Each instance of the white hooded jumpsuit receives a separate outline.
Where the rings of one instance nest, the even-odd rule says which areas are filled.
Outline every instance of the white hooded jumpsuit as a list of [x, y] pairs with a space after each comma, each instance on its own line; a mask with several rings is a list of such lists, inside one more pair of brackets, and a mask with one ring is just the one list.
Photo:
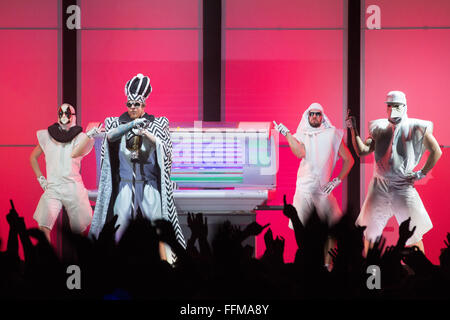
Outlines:
[[[339, 148], [342, 141], [343, 131], [334, 127], [324, 113], [321, 105], [317, 103], [312, 103], [304, 113], [296, 132], [293, 136], [305, 145], [305, 156], [301, 161], [297, 175], [296, 190], [293, 201], [293, 205], [296, 209], [302, 224], [305, 224], [310, 215], [311, 211], [315, 207], [320, 218], [325, 221], [330, 225], [334, 224], [341, 216], [341, 211], [335, 197], [331, 194], [324, 193], [321, 188], [326, 185], [329, 181], [338, 157]], [[316, 128], [312, 127], [309, 123], [308, 116], [311, 109], [320, 109], [323, 115], [323, 120], [321, 126]], [[288, 227], [292, 228], [291, 220]]]

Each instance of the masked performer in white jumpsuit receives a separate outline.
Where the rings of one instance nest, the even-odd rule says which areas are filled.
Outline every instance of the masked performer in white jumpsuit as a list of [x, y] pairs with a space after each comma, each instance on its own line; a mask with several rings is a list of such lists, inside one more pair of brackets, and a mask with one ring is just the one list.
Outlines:
[[[145, 112], [145, 102], [151, 91], [150, 78], [139, 74], [126, 83], [125, 90], [128, 111], [117, 117], [106, 118], [105, 123], [106, 134], [102, 147], [102, 159], [99, 192], [90, 231], [90, 235], [97, 237], [106, 221], [112, 218], [113, 213], [118, 216], [116, 237], [116, 241], [120, 240], [130, 221], [140, 215], [152, 221], [159, 219], [164, 219], [171, 222], [178, 240], [185, 247], [184, 238], [179, 225], [177, 214], [173, 199], [173, 193], [174, 183], [170, 180], [172, 144], [169, 131], [169, 120], [165, 117], [155, 117]], [[171, 262], [170, 247], [160, 244], [161, 257]]]
[[[91, 128], [86, 134], [82, 132], [82, 128], [76, 125], [75, 109], [70, 104], [63, 104], [58, 110], [58, 122], [50, 126], [45, 130], [37, 131], [38, 144], [30, 154], [30, 163], [44, 192], [41, 197], [33, 217], [37, 222], [40, 228], [50, 242], [50, 232], [63, 206], [68, 214], [70, 226], [73, 232], [81, 233], [85, 230], [92, 220], [92, 209], [88, 197], [88, 192], [84, 186], [80, 172], [80, 165], [82, 158], [90, 152], [94, 143], [92, 136], [98, 132], [98, 127]], [[43, 176], [38, 163], [38, 158], [43, 152], [45, 156], [47, 179]]]
[[[374, 152], [375, 156], [374, 172], [367, 195], [356, 223], [361, 226], [366, 226], [365, 234], [365, 247], [366, 253], [370, 242], [374, 242], [382, 233], [389, 219], [394, 215], [399, 224], [411, 217], [410, 227], [416, 227], [412, 237], [407, 241], [406, 245], [417, 245], [423, 252], [422, 236], [432, 228], [432, 223], [414, 186], [414, 182], [426, 176], [436, 163], [442, 154], [438, 143], [432, 134], [433, 128], [432, 122], [407, 117], [406, 95], [400, 91], [392, 91], [388, 93], [386, 102], [388, 118], [374, 120], [369, 123], [369, 136], [364, 143], [356, 130], [355, 120], [350, 114], [347, 120], [347, 125], [351, 130], [352, 142], [356, 152], [359, 156], [364, 156]], [[413, 171], [419, 162], [426, 148], [431, 152], [422, 170]]]
[[[343, 140], [343, 131], [334, 127], [324, 113], [323, 108], [319, 103], [313, 103], [304, 112], [295, 134], [291, 135], [289, 131], [283, 124], [274, 122], [276, 129], [285, 136], [294, 155], [302, 160], [298, 170], [295, 195], [293, 201], [293, 205], [296, 209], [301, 221], [304, 225], [315, 207], [320, 218], [331, 226], [337, 222], [342, 214], [335, 197], [330, 193], [348, 174], [354, 163], [353, 158]], [[339, 154], [343, 161], [343, 166], [338, 176], [330, 181], [331, 176]], [[326, 264], [329, 260], [328, 248], [334, 245], [332, 240], [325, 249]], [[292, 221], [288, 224], [292, 229]]]

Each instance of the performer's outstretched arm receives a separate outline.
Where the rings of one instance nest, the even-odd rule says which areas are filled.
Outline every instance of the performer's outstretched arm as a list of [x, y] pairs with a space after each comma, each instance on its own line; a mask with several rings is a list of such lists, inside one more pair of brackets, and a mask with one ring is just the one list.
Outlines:
[[370, 137], [363, 142], [356, 127], [356, 121], [354, 117], [350, 115], [350, 109], [346, 120], [347, 127], [350, 129], [352, 138], [352, 144], [356, 153], [359, 157], [365, 156], [369, 154], [374, 151], [375, 147], [375, 141]]
[[74, 148], [71, 155], [73, 159], [74, 158], [87, 155], [91, 150], [94, 145], [95, 140], [90, 138], [84, 133], [80, 133], [82, 136], [79, 141], [79, 142]]
[[144, 118], [139, 118], [125, 124], [120, 125], [117, 127], [111, 130], [107, 133], [107, 140], [113, 142], [118, 140], [125, 134], [137, 125], [146, 121]]
[[91, 150], [94, 145], [95, 141], [93, 138], [100, 133], [100, 130], [103, 124], [101, 123], [89, 123], [86, 132], [86, 134], [82, 133], [80, 133], [81, 137], [78, 143], [74, 148], [71, 155], [73, 159], [82, 156], [86, 156]]
[[359, 157], [365, 156], [369, 154], [374, 151], [375, 143], [375, 141], [371, 138], [366, 139], [363, 143], [363, 141], [361, 137], [360, 137], [356, 129], [352, 128], [351, 127], [352, 144], [356, 153]]
[[305, 145], [301, 142], [300, 142], [293, 136], [291, 134], [288, 128], [284, 125], [282, 123], [278, 124], [274, 121], [273, 122], [274, 124], [274, 128], [279, 132], [286, 137], [287, 140], [291, 150], [294, 154], [296, 157], [300, 158], [300, 159], [305, 157]]
[[305, 149], [305, 145], [301, 142], [300, 142], [293, 136], [288, 132], [286, 135], [286, 138], [289, 144], [289, 146], [291, 150], [295, 156], [301, 159], [305, 157], [306, 153]]

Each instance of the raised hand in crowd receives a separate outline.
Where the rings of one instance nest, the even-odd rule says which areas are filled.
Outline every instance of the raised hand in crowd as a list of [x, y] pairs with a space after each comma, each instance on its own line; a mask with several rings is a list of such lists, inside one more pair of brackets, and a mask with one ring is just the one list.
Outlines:
[[10, 200], [11, 204], [11, 208], [9, 212], [6, 216], [7, 221], [10, 227], [9, 232], [7, 246], [7, 252], [9, 256], [15, 258], [19, 259], [19, 255], [18, 230], [17, 220], [19, 219], [17, 212], [14, 207], [12, 200]]
[[271, 229], [272, 228], [268, 228], [268, 229], [264, 235], [264, 240], [266, 248], [266, 252], [269, 252], [272, 248], [273, 240], [273, 233]]
[[267, 224], [263, 226], [256, 222], [251, 222], [253, 223], [248, 224], [244, 230], [242, 231], [243, 239], [244, 239], [250, 236], [255, 236], [259, 235], [262, 231], [270, 225], [270, 223]]
[[194, 257], [196, 257], [199, 255], [199, 251], [197, 249], [195, 245], [196, 241], [197, 241], [198, 235], [195, 229], [194, 222], [194, 214], [189, 212], [188, 211], [187, 218], [187, 224], [191, 231], [191, 234], [188, 240], [187, 239], [187, 244], [186, 249], [188, 253], [189, 254]]
[[301, 243], [303, 239], [303, 235], [304, 227], [301, 222], [296, 209], [292, 205], [287, 203], [286, 199], [286, 195], [284, 195], [283, 198], [283, 213], [292, 223], [297, 244], [300, 248]]
[[264, 235], [264, 240], [266, 248], [263, 258], [269, 262], [279, 264], [284, 262], [283, 259], [285, 240], [284, 238], [278, 236], [274, 239], [272, 230], [269, 228]]
[[27, 232], [25, 223], [24, 218], [19, 216], [13, 204], [12, 200], [10, 200], [11, 204], [11, 208], [7, 216], [7, 220], [10, 226], [10, 237], [11, 238], [7, 239], [12, 241], [11, 246], [11, 253], [17, 252], [18, 246], [17, 239], [17, 235], [19, 236], [24, 252], [25, 260], [31, 259], [33, 255], [33, 246]]
[[188, 225], [191, 230], [191, 236], [196, 239], [203, 239], [207, 238], [208, 234], [207, 216], [203, 218], [203, 214], [201, 213], [196, 214], [188, 213]]
[[207, 217], [203, 217], [203, 214], [201, 213], [196, 214], [188, 213], [188, 219], [187, 217], [188, 226], [191, 231], [191, 237], [188, 241], [188, 246], [189, 250], [193, 250], [194, 253], [196, 249], [193, 247], [197, 238], [199, 242], [200, 252], [202, 256], [211, 256], [211, 250], [207, 238], [208, 234], [208, 230]]
[[386, 238], [382, 237], [384, 236], [380, 236], [376, 238], [375, 242], [370, 242], [368, 252], [367, 251], [366, 263], [369, 265], [380, 265], [384, 247], [385, 247], [386, 242]]
[[283, 237], [279, 236], [277, 236], [276, 239], [273, 240], [273, 245], [272, 245], [274, 257], [281, 263], [284, 263], [283, 255], [284, 255], [285, 244], [285, 240]]
[[415, 225], [410, 231], [410, 226], [411, 218], [408, 218], [400, 224], [399, 229], [399, 238], [396, 246], [401, 248], [404, 247], [408, 239], [411, 238], [414, 233], [416, 229]]

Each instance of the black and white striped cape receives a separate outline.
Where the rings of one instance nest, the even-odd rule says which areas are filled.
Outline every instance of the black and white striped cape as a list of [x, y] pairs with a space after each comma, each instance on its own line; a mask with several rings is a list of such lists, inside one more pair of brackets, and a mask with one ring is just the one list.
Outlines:
[[[156, 117], [147, 130], [160, 140], [157, 139], [156, 151], [158, 164], [161, 170], [161, 205], [163, 218], [171, 222], [178, 242], [185, 248], [186, 246], [184, 237], [178, 221], [178, 217], [173, 196], [173, 191], [175, 187], [175, 183], [170, 179], [172, 162], [172, 143], [169, 130], [169, 120], [165, 117]], [[101, 173], [99, 181], [98, 195], [89, 234], [89, 236], [97, 238], [105, 223], [110, 205], [110, 201], [113, 188], [109, 145], [107, 138], [107, 133], [111, 130], [119, 126], [119, 117], [110, 117], [105, 119], [104, 125], [106, 134], [102, 144], [101, 153]]]

